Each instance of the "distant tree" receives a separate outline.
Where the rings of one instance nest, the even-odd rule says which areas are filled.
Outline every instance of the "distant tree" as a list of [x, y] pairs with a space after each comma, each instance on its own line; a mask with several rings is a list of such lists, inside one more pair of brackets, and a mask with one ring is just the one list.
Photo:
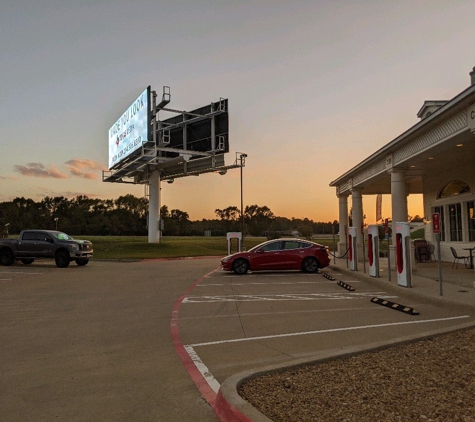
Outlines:
[[252, 206], [246, 206], [244, 213], [247, 226], [250, 234], [254, 236], [259, 236], [268, 231], [271, 226], [274, 216], [271, 210], [266, 206], [250, 205]]
[[313, 228], [311, 223], [309, 223], [305, 224], [299, 225], [297, 229], [301, 236], [305, 238], [310, 240], [312, 238], [313, 232]]
[[[25, 229], [55, 229], [57, 220], [58, 229], [72, 235], [147, 235], [148, 199], [127, 194], [116, 199], [106, 199], [90, 198], [82, 194], [70, 199], [63, 196], [51, 197], [47, 196], [39, 202], [23, 197], [0, 203], [0, 231], [8, 222], [10, 234], [16, 234]], [[165, 221], [165, 235], [202, 235], [206, 231], [211, 231], [214, 236], [223, 236], [228, 231], [240, 231], [240, 210], [234, 206], [214, 210], [218, 218], [191, 222], [187, 212], [177, 209], [171, 210], [164, 204], [160, 209], [160, 218]], [[338, 228], [338, 222], [316, 223], [308, 219], [289, 219], [285, 217], [276, 217], [267, 206], [250, 205], [246, 207], [244, 216], [245, 230], [252, 235], [277, 235], [286, 234], [298, 228], [304, 236], [307, 233], [305, 227], [302, 231], [302, 226], [311, 226], [314, 233], [319, 233], [318, 229], [323, 229], [325, 233], [330, 233], [332, 224]]]
[[235, 206], [230, 206], [224, 209], [216, 209], [215, 214], [220, 218], [222, 226], [223, 231], [226, 232], [236, 231], [240, 231], [239, 225], [240, 219], [240, 210]]

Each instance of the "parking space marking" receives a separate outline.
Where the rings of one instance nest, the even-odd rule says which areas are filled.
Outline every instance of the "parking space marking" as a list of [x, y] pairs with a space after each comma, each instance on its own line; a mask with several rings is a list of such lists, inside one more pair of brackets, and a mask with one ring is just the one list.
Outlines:
[[251, 337], [245, 338], [224, 340], [191, 344], [186, 346], [197, 347], [208, 346], [231, 343], [235, 343], [259, 340], [274, 339], [279, 338], [300, 336], [307, 335], [323, 334], [327, 333], [348, 331], [357, 330], [378, 328], [415, 324], [430, 323], [455, 320], [460, 319], [470, 318], [469, 314], [460, 316], [432, 319], [413, 321], [400, 322], [359, 326], [347, 327], [301, 332], [281, 334], [276, 335]]
[[220, 386], [219, 382], [213, 376], [206, 365], [202, 361], [197, 354], [192, 346], [185, 346], [184, 347], [188, 354], [191, 359], [201, 374], [213, 391], [217, 394], [219, 390]]
[[[232, 286], [238, 286], [261, 285], [299, 285], [304, 284], [315, 285], [316, 283], [321, 284], [334, 284], [334, 281], [324, 280], [319, 281], [297, 282], [258, 282], [232, 283]], [[220, 286], [229, 286], [229, 283], [205, 283], [197, 286], [197, 287]], [[358, 281], [350, 281], [353, 283], [360, 282]]]
[[[279, 315], [292, 314], [290, 315], [310, 313], [315, 314], [319, 313], [350, 312], [356, 312], [360, 313], [363, 311], [371, 312], [378, 311], [385, 311], [385, 307], [373, 307], [371, 308], [343, 308], [321, 309], [302, 310], [292, 311], [259, 312], [239, 313], [240, 317], [257, 316], [262, 316]], [[226, 314], [224, 315], [209, 315], [201, 316], [185, 317], [181, 317], [180, 320], [196, 320], [205, 319], [228, 318], [236, 318], [236, 314]]]
[[34, 274], [32, 275], [39, 274], [46, 274], [43, 272], [33, 272], [15, 271], [0, 271], [0, 274]]
[[236, 301], [240, 302], [273, 301], [294, 301], [299, 300], [303, 301], [314, 300], [351, 300], [372, 297], [376, 295], [379, 297], [387, 299], [392, 298], [397, 298], [397, 296], [384, 294], [387, 292], [360, 292], [356, 293], [342, 292], [336, 293], [319, 293], [297, 294], [280, 294], [258, 295], [221, 295], [211, 296], [207, 295], [201, 296], [189, 296], [185, 298], [182, 303], [201, 303], [224, 302], [229, 302]]

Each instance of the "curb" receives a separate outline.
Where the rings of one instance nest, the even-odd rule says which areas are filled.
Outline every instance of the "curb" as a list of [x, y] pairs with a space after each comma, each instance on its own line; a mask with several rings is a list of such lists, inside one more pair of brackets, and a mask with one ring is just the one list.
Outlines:
[[[380, 278], [376, 278], [365, 275], [358, 272], [332, 265], [331, 264], [330, 267], [333, 271], [337, 271], [355, 278], [356, 279], [377, 285], [377, 286], [407, 299], [412, 300], [416, 298], [423, 303], [431, 304], [438, 307], [447, 306], [456, 310], [467, 312], [475, 312], [475, 305], [470, 305], [447, 299], [444, 296], [440, 297], [431, 296], [414, 290], [414, 288], [407, 288], [392, 284], [388, 281]], [[415, 276], [415, 283], [417, 283], [417, 279]]]
[[226, 413], [228, 407], [234, 408], [247, 419], [225, 419], [226, 421], [237, 422], [273, 422], [238, 394], [238, 388], [247, 381], [260, 376], [275, 372], [284, 372], [290, 369], [312, 364], [318, 364], [339, 359], [343, 359], [369, 352], [373, 352], [411, 343], [428, 338], [463, 330], [475, 327], [475, 322], [470, 322], [454, 327], [440, 329], [429, 331], [421, 335], [414, 335], [400, 338], [395, 341], [378, 342], [370, 344], [366, 346], [358, 346], [341, 349], [330, 350], [318, 353], [312, 357], [270, 366], [257, 370], [252, 370], [241, 372], [230, 377], [224, 381], [221, 385], [218, 395], [220, 399], [216, 401], [216, 407]]

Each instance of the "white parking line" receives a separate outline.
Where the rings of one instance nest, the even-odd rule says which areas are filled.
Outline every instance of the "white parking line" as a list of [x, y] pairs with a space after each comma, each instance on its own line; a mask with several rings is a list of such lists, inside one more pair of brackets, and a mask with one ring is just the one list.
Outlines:
[[[380, 307], [364, 308], [343, 308], [321, 309], [302, 310], [294, 311], [286, 311], [264, 312], [258, 312], [238, 313], [242, 317], [255, 316], [284, 315], [289, 314], [293, 315], [300, 314], [313, 314], [326, 313], [349, 312], [359, 312], [357, 313], [365, 312], [384, 311], [387, 309], [381, 305]], [[236, 314], [222, 314], [220, 315], [210, 315], [187, 317], [183, 317], [179, 320], [198, 320], [205, 319], [228, 318], [236, 319]]]
[[40, 272], [32, 272], [14, 271], [0, 271], [0, 274], [34, 274], [32, 275], [39, 274], [44, 274], [46, 273]]
[[[321, 284], [335, 284], [335, 281], [331, 281], [325, 279], [319, 280], [304, 282], [258, 282], [236, 283], [232, 283], [233, 286], [239, 286], [260, 285], [264, 285], [268, 286], [273, 285], [295, 285], [306, 284], [315, 285], [316, 283]], [[229, 286], [229, 283], [206, 283], [200, 284], [196, 287], [219, 286]], [[351, 283], [356, 283], [360, 281], [351, 281]]]
[[219, 382], [213, 376], [206, 365], [202, 361], [196, 353], [192, 346], [184, 346], [185, 349], [193, 362], [204, 378], [208, 384], [216, 394], [218, 393], [220, 386]]
[[347, 327], [331, 329], [302, 332], [282, 334], [278, 335], [262, 336], [250, 337], [246, 338], [225, 340], [209, 342], [197, 343], [186, 346], [196, 347], [216, 345], [220, 344], [235, 343], [250, 341], [272, 339], [297, 336], [328, 333], [367, 329], [394, 326], [416, 324], [429, 323], [462, 319], [469, 318], [469, 315], [463, 315], [461, 316], [423, 320], [401, 322], [380, 324], [368, 325], [363, 326]]
[[185, 298], [182, 303], [202, 303], [225, 302], [229, 302], [236, 301], [240, 302], [273, 301], [293, 301], [298, 300], [302, 301], [317, 300], [350, 300], [366, 298], [376, 296], [387, 299], [392, 298], [397, 298], [397, 296], [391, 295], [387, 295], [386, 292], [361, 292], [355, 293], [344, 292], [340, 293], [325, 293], [293, 294], [280, 294], [258, 295], [222, 295], [210, 296], [206, 295], [202, 296], [190, 296]]

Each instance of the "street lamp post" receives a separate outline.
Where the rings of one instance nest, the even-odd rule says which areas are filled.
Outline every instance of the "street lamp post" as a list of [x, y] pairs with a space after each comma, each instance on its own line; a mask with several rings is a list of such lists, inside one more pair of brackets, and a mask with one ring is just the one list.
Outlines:
[[58, 228], [58, 219], [60, 218], [56, 217], [54, 218], [55, 224], [55, 229], [57, 232]]
[[247, 156], [247, 154], [243, 153], [237, 153], [239, 154], [240, 164], [240, 177], [241, 199], [241, 210], [240, 214], [241, 232], [241, 250], [243, 249], [244, 241], [244, 222], [243, 209], [244, 211], [243, 202], [243, 168], [245, 165], [245, 160]]

